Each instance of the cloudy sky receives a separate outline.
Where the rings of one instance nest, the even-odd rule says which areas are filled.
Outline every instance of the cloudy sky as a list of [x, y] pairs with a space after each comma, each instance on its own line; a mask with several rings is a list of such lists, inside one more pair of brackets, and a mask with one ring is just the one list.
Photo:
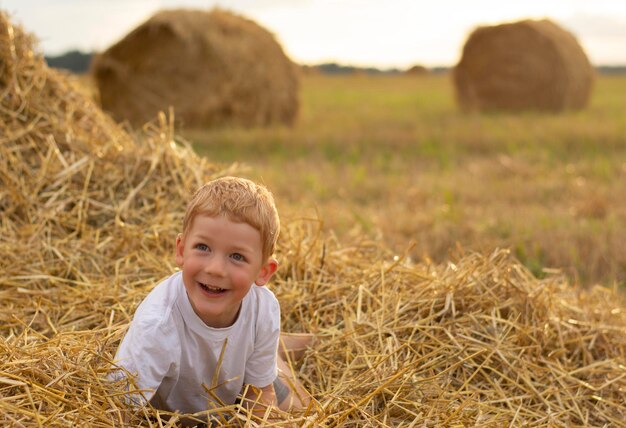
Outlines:
[[420, 0], [232, 0], [228, 1], [194, 0], [0, 0], [0, 9], [11, 14], [13, 22], [21, 24], [40, 39], [40, 47], [46, 54], [55, 55], [73, 49], [88, 50], [104, 50], [157, 11], [166, 8], [187, 7], [209, 9], [216, 5], [233, 11], [252, 19], [272, 32], [292, 59], [301, 63], [337, 62], [362, 66], [405, 67], [415, 64], [431, 66], [455, 64], [459, 58], [464, 41], [475, 26], [529, 18], [550, 18], [575, 34], [595, 65], [626, 65], [626, 0], [526, 0], [522, 1], [480, 0], [469, 1], [453, 0], [424, 1]]

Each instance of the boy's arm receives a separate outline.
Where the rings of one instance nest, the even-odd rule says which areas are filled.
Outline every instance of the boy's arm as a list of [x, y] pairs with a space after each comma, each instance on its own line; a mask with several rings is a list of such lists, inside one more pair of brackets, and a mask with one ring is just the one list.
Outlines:
[[[280, 307], [278, 301], [272, 293], [264, 287], [257, 287], [260, 304], [259, 315], [256, 323], [254, 351], [246, 362], [246, 369], [244, 379], [243, 404], [255, 416], [262, 418], [269, 406], [278, 407], [273, 381], [277, 378], [277, 354], [280, 331]], [[252, 386], [266, 383], [270, 383], [263, 387]]]
[[153, 396], [165, 377], [178, 367], [175, 350], [180, 349], [179, 339], [172, 328], [152, 322], [152, 318], [144, 319], [138, 318], [132, 322], [117, 351], [115, 359], [117, 368], [113, 369], [109, 376], [114, 379], [119, 380], [126, 377], [133, 377], [128, 384], [128, 394], [126, 398], [130, 408], [135, 410], [147, 404]]

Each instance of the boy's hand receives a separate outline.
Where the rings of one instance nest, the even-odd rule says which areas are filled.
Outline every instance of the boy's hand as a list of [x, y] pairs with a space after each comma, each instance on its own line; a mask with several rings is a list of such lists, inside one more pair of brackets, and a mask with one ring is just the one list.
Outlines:
[[251, 385], [247, 385], [244, 390], [244, 397], [243, 404], [255, 417], [263, 418], [267, 410], [271, 406], [277, 406], [277, 402], [273, 384], [261, 388], [255, 387]]

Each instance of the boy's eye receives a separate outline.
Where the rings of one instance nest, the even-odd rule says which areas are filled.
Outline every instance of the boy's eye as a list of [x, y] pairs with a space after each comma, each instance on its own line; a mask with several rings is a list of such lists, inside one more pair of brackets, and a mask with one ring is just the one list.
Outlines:
[[245, 257], [238, 253], [235, 253], [231, 255], [231, 259], [232, 258], [237, 261], [245, 261]]
[[198, 244], [194, 247], [197, 249], [201, 251], [206, 251], [210, 248], [207, 245], [203, 244]]

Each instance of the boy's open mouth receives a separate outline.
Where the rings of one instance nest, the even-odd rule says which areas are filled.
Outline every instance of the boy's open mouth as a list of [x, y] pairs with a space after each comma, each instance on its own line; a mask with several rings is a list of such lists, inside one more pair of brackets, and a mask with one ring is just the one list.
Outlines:
[[198, 282], [198, 283], [203, 290], [208, 293], [215, 294], [219, 294], [224, 292], [227, 290], [218, 287], [214, 287], [203, 283]]

